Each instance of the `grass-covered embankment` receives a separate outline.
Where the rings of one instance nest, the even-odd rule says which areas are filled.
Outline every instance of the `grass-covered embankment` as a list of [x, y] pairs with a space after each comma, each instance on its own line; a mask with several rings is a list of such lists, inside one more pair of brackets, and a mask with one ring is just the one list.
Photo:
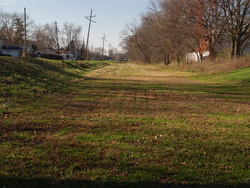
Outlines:
[[85, 73], [98, 68], [109, 65], [109, 63], [105, 62], [86, 62], [84, 61], [80, 62], [64, 61], [60, 61], [43, 59], [25, 58], [25, 59], [6, 57], [0, 57], [0, 113], [6, 111], [9, 107], [19, 103], [27, 103], [28, 101], [53, 92], [57, 92], [68, 86], [73, 84], [76, 81], [84, 77]]
[[[75, 72], [74, 81], [65, 86], [63, 90], [68, 92], [55, 91], [53, 95], [38, 97], [29, 104], [14, 106], [7, 110], [12, 113], [5, 113], [0, 120], [0, 187], [125, 187], [241, 187], [249, 187], [249, 149], [250, 145], [249, 134], [249, 117], [250, 113], [249, 104], [250, 93], [249, 84], [237, 76], [240, 71], [214, 77], [194, 77], [196, 73], [170, 71], [157, 66], [146, 66], [131, 64], [115, 64], [104, 68], [89, 72], [83, 80], [80, 73]], [[230, 81], [233, 74], [234, 80]], [[64, 70], [68, 70], [67, 65]]]

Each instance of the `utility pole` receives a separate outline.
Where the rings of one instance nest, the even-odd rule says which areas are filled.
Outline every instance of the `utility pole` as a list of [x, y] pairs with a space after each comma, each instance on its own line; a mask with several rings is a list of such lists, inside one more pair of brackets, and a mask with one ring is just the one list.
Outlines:
[[75, 62], [77, 59], [77, 46], [76, 35], [76, 33], [74, 37], [75, 39]]
[[89, 58], [88, 57], [88, 50], [89, 36], [90, 34], [91, 22], [97, 23], [91, 19], [94, 17], [95, 17], [97, 16], [92, 16], [92, 14], [93, 10], [91, 8], [91, 12], [90, 16], [86, 17], [85, 17], [88, 21], [89, 19], [89, 24], [88, 33], [86, 47], [86, 55], [85, 59]]
[[70, 61], [72, 57], [71, 58], [72, 50], [72, 40], [71, 29], [69, 33], [70, 37], [69, 42], [68, 41], [70, 53]]
[[81, 58], [85, 59], [83, 58], [85, 58], [85, 52], [86, 54], [85, 50], [86, 49], [85, 46], [84, 36], [83, 39], [81, 50]]
[[27, 28], [26, 21], [26, 8], [24, 8], [24, 25], [25, 29], [24, 30], [24, 46], [23, 57], [26, 57], [26, 43], [27, 37], [26, 34], [27, 36], [26, 31], [26, 26]]
[[106, 37], [104, 33], [104, 37], [101, 38], [103, 41], [102, 54], [102, 58], [104, 61], [104, 44], [106, 40], [107, 37]]
[[59, 55], [59, 47], [60, 49], [59, 44], [58, 31], [57, 22], [55, 22], [56, 35], [57, 39], [56, 37], [57, 42], [58, 52], [58, 57]]
[[110, 42], [109, 45], [109, 57], [112, 58], [111, 55], [111, 48], [112, 46]]

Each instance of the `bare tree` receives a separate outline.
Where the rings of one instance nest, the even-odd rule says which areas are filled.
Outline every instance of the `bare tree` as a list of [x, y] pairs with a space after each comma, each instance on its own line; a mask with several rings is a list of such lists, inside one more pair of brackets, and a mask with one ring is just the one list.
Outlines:
[[211, 58], [212, 57], [216, 54], [216, 50], [215, 48], [222, 38], [221, 37], [225, 30], [226, 23], [224, 17], [224, 13], [220, 5], [220, 0], [198, 0], [197, 2], [193, 3], [194, 8], [190, 17], [194, 20], [191, 21], [194, 22], [196, 26], [195, 29], [195, 34], [200, 40], [199, 51], [203, 52], [208, 50]]
[[198, 59], [202, 60], [203, 54], [207, 51], [209, 51], [210, 57], [214, 57], [220, 47], [230, 36], [232, 43], [232, 56], [236, 55], [240, 56], [243, 50], [248, 43], [249, 39], [249, 23], [250, 13], [249, 8], [250, 4], [250, 0], [159, 0], [151, 2], [150, 10], [146, 13], [142, 15], [140, 24], [134, 22], [127, 26], [127, 28], [122, 32], [123, 45], [130, 56], [136, 59], [141, 59], [149, 63], [163, 61], [168, 65], [174, 57], [179, 62], [186, 52], [197, 52]]
[[[22, 24], [21, 15], [17, 13], [9, 13], [1, 12], [0, 23], [0, 36], [4, 41], [10, 45], [14, 45], [16, 41], [14, 40], [17, 39], [19, 40], [19, 35], [21, 35], [23, 31], [23, 28], [20, 27], [24, 26]], [[18, 26], [21, 28], [17, 28], [16, 22], [19, 21]], [[16, 26], [16, 28], [15, 29], [15, 24]]]
[[45, 26], [40, 25], [36, 25], [33, 31], [33, 39], [36, 43], [36, 45], [38, 49], [43, 51], [44, 52], [47, 47], [46, 42], [48, 41], [45, 28], [43, 27]]
[[[124, 48], [125, 48], [131, 53], [132, 51], [133, 56], [138, 60], [146, 61], [146, 62], [150, 64], [151, 62], [152, 51], [150, 51], [149, 37], [148, 34], [150, 34], [148, 26], [143, 24], [139, 25], [135, 20], [134, 22], [129, 24], [126, 29], [123, 30], [121, 34], [122, 34], [123, 44]], [[137, 54], [136, 56], [134, 55]]]
[[55, 49], [56, 47], [56, 43], [55, 34], [52, 32], [54, 32], [53, 29], [53, 25], [47, 23], [47, 24], [44, 25], [45, 33], [47, 41], [46, 42], [47, 47], [48, 51], [50, 49]]
[[53, 22], [52, 24], [38, 25], [35, 26], [33, 30], [32, 38], [39, 50], [43, 51], [43, 53], [47, 50], [51, 49], [55, 49], [57, 46], [56, 39], [55, 26]]
[[67, 45], [69, 45], [69, 50], [71, 54], [72, 48], [71, 50], [72, 46], [70, 44], [73, 38], [74, 23], [69, 23], [67, 20], [63, 25], [63, 32], [66, 36]]
[[78, 54], [79, 49], [80, 51], [82, 40], [81, 42], [81, 37], [82, 27], [80, 26], [75, 26], [73, 29], [73, 38], [75, 45], [74, 43], [75, 47], [75, 50], [74, 48], [75, 54], [76, 59], [78, 57], [76, 57]]
[[[160, 41], [164, 44], [162, 44], [165, 50], [164, 54], [167, 54], [171, 58], [176, 57], [179, 63], [181, 58], [185, 52], [190, 50], [193, 51], [198, 47], [197, 43], [197, 39], [195, 39], [193, 29], [194, 27], [192, 22], [188, 19], [187, 12], [189, 11], [190, 7], [186, 0], [181, 0], [175, 1], [171, 0], [167, 1], [160, 1], [160, 10], [158, 14], [158, 22], [157, 20], [158, 25], [157, 29], [160, 34]], [[167, 64], [171, 63], [168, 59]]]
[[[6, 13], [2, 11], [0, 11], [0, 38], [10, 45], [24, 45], [24, 19], [23, 14], [15, 13], [17, 12], [11, 13]], [[27, 15], [27, 31], [28, 37], [30, 36], [33, 25], [33, 21]]]
[[225, 18], [227, 25], [227, 29], [231, 38], [231, 56], [233, 57], [236, 55], [238, 58], [241, 54], [242, 48], [249, 38], [250, 36], [249, 30], [250, 18], [250, 14], [249, 10], [250, 4], [250, 0], [222, 0], [221, 4], [221, 8], [224, 10]]

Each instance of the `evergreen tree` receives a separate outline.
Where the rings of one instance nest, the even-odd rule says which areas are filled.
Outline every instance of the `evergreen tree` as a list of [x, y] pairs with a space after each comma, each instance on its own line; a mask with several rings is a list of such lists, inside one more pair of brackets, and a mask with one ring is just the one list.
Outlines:
[[21, 18], [17, 18], [15, 19], [14, 28], [14, 38], [13, 42], [14, 41], [13, 43], [17, 45], [23, 45], [24, 41], [24, 29], [25, 31], [23, 20]]

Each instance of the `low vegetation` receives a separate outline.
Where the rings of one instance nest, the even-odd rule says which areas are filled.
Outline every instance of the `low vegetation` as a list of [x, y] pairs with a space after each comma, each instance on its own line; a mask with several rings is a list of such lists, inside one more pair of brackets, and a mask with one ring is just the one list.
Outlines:
[[188, 71], [193, 71], [197, 72], [197, 71], [203, 75], [209, 75], [224, 74], [229, 73], [233, 71], [235, 71], [239, 69], [250, 67], [250, 57], [248, 56], [241, 58], [236, 58], [234, 59], [223, 56], [221, 58], [219, 55], [219, 57], [213, 60], [209, 60], [209, 59], [202, 62], [200, 62], [186, 63], [183, 68]]
[[160, 66], [152, 65], [144, 66], [132, 63], [123, 63], [119, 64], [102, 62], [73, 62], [51, 61], [40, 59], [19, 59], [3, 57], [0, 62], [0, 98], [0, 187], [155, 187], [248, 187], [250, 182], [249, 155], [250, 139], [249, 141], [250, 104], [249, 67], [225, 74], [201, 76], [196, 72], [179, 71], [167, 69]]
[[108, 62], [81, 62], [63, 61], [59, 61], [40, 59], [36, 59], [32, 58], [28, 59], [11, 58], [7, 57], [0, 57], [0, 77], [1, 81], [0, 86], [0, 111], [6, 111], [10, 107], [16, 104], [28, 103], [27, 101], [37, 100], [39, 98], [47, 94], [50, 94], [68, 86], [80, 79], [83, 78], [85, 73], [96, 68], [108, 65]]

